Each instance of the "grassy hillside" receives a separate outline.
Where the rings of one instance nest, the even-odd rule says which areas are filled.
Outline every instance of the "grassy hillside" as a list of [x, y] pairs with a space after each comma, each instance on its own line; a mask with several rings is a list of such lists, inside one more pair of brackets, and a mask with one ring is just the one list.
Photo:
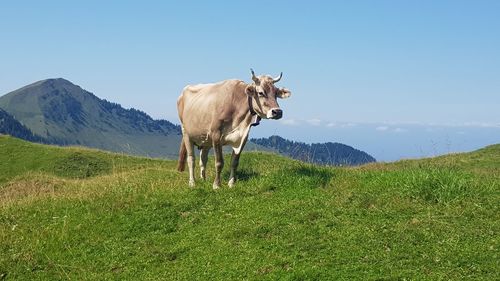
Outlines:
[[[198, 188], [187, 188], [187, 174], [174, 171], [175, 162], [135, 158], [78, 148], [60, 148], [31, 144], [4, 135], [0, 140], [0, 280], [57, 280], [61, 279], [94, 280], [227, 280], [256, 279], [260, 280], [413, 279], [447, 280], [452, 279], [499, 279], [500, 183], [500, 145], [491, 146], [476, 152], [387, 164], [372, 164], [355, 168], [331, 168], [314, 166], [266, 153], [243, 153], [240, 166], [241, 181], [232, 189], [211, 190], [211, 182], [198, 182]], [[213, 161], [209, 161], [209, 175], [212, 179]]]

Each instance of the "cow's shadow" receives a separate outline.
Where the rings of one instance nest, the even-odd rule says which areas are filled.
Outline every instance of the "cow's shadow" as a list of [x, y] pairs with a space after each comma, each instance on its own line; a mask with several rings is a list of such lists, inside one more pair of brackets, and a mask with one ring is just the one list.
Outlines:
[[[306, 184], [312, 187], [319, 187], [323, 188], [328, 186], [335, 175], [336, 174], [332, 171], [323, 167], [310, 166], [310, 165], [305, 164], [303, 165], [286, 168], [284, 170], [276, 171], [266, 176], [265, 176], [259, 172], [252, 169], [242, 169], [237, 171], [237, 177], [238, 181], [243, 182], [248, 182], [253, 179], [258, 178], [271, 180], [272, 181], [280, 177], [285, 174], [294, 177], [298, 180], [309, 182]], [[223, 174], [224, 178], [229, 178], [229, 171], [225, 171]]]
[[300, 177], [303, 177], [308, 178], [315, 182], [318, 187], [324, 187], [328, 185], [333, 177], [334, 177], [334, 173], [333, 172], [323, 168], [319, 168], [315, 166], [303, 165], [302, 165], [298, 167], [294, 167], [290, 169], [292, 173]]
[[[253, 178], [260, 176], [260, 175], [261, 174], [254, 170], [242, 169], [240, 169], [236, 171], [237, 180], [242, 182], [246, 182]], [[224, 176], [225, 178], [229, 178], [229, 172], [224, 172]]]

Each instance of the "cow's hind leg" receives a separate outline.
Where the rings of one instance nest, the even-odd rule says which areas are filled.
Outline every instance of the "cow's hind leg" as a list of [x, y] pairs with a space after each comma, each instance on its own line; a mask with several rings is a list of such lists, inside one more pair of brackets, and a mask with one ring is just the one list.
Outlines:
[[192, 141], [190, 140], [188, 136], [184, 136], [183, 139], [186, 147], [187, 153], [187, 160], [189, 172], [189, 186], [194, 188], [195, 184], [194, 172], [195, 166], [195, 162], [194, 145]]
[[213, 185], [213, 189], [218, 189], [221, 185], [221, 172], [223, 168], [224, 164], [223, 154], [222, 149], [222, 145], [219, 143], [214, 143], [215, 161], [215, 171], [216, 171], [215, 175], [215, 179]]
[[204, 181], [206, 178], [206, 165], [208, 160], [208, 156], [210, 148], [202, 148], [200, 151], [200, 176]]

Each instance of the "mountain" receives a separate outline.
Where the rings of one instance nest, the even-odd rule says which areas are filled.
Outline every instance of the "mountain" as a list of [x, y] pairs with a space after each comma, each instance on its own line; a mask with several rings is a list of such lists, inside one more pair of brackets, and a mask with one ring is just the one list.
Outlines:
[[[145, 113], [134, 108], [126, 109], [117, 104], [100, 98], [65, 79], [59, 78], [39, 81], [16, 90], [0, 97], [0, 108], [5, 116], [2, 120], [5, 124], [9, 123], [9, 130], [3, 130], [8, 134], [32, 141], [63, 145], [78, 145], [134, 155], [175, 159], [178, 155], [179, 144], [181, 140], [181, 127], [165, 120], [155, 120]], [[373, 157], [352, 147], [337, 143], [315, 144], [310, 145], [303, 143], [287, 140], [277, 136], [264, 139], [253, 139], [247, 145], [245, 150], [273, 151], [303, 161], [333, 165], [356, 165], [376, 161]]]
[[100, 98], [65, 79], [60, 78], [38, 81], [0, 97], [0, 107], [11, 115], [34, 133], [46, 139], [48, 143], [64, 145], [79, 145], [136, 155], [141, 155], [153, 157], [173, 157], [177, 154], [180, 137], [180, 127], [165, 120], [155, 120], [145, 113], [135, 109], [125, 109], [118, 104], [107, 101]]
[[308, 144], [300, 142], [291, 141], [278, 136], [272, 136], [268, 138], [251, 139], [252, 142], [267, 148], [276, 149], [278, 153], [285, 155], [298, 160], [320, 164], [348, 166], [365, 164], [366, 163], [376, 162], [375, 158], [374, 158], [365, 152], [355, 149], [350, 146], [344, 144], [328, 142], [326, 143], [318, 143]]
[[9, 114], [0, 108], [0, 134], [10, 135], [15, 137], [34, 142], [43, 142], [43, 139], [39, 136], [35, 135], [27, 128]]

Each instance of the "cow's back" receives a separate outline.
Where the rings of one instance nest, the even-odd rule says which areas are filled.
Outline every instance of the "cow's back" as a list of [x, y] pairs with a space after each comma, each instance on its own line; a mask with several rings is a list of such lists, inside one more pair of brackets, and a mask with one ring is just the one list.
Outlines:
[[181, 121], [183, 129], [188, 135], [195, 137], [205, 135], [219, 122], [230, 117], [234, 109], [234, 102], [235, 98], [240, 98], [244, 91], [245, 83], [240, 80], [226, 80], [218, 83], [190, 85], [186, 86], [183, 91], [177, 102], [179, 117]]

